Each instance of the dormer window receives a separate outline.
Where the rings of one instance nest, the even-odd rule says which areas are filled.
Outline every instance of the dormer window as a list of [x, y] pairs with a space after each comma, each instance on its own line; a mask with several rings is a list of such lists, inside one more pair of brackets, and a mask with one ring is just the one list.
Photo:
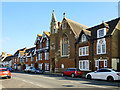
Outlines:
[[102, 28], [102, 29], [97, 30], [97, 38], [100, 38], [105, 36], [106, 34], [106, 28]]
[[82, 38], [82, 42], [85, 42], [86, 41], [86, 37], [83, 33]]

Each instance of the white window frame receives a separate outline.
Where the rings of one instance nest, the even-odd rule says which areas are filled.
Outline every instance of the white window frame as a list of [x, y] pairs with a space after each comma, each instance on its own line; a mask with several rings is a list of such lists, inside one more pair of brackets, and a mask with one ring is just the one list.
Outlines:
[[[89, 60], [80, 60], [79, 63], [79, 69], [83, 71], [89, 71]], [[85, 69], [83, 69], [83, 61], [85, 64]], [[81, 69], [80, 63], [82, 63], [82, 67]], [[88, 62], [88, 66], [87, 64]]]
[[41, 71], [42, 69], [42, 67], [43, 63], [40, 63], [42, 64], [38, 64], [40, 65], [38, 66]]
[[38, 55], [38, 59], [41, 60], [42, 60], [42, 53], [39, 53]]
[[[98, 40], [97, 41], [97, 54], [106, 54], [106, 42], [105, 38], [101, 39], [100, 39]], [[105, 46], [105, 52], [103, 52], [103, 48], [102, 50], [103, 46], [104, 44]], [[98, 43], [101, 41], [100, 40], [103, 40], [103, 43], [102, 44]], [[99, 47], [100, 45], [100, 53], [99, 50], [98, 45]]]
[[[79, 47], [79, 56], [84, 56], [88, 56], [89, 54], [89, 46], [85, 46], [83, 47]], [[83, 54], [83, 49], [85, 49], [85, 54]], [[88, 55], [86, 51], [86, 50], [88, 49]], [[80, 55], [80, 51], [81, 51], [81, 55]]]
[[107, 67], [107, 62], [108, 64], [107, 59], [100, 60], [99, 58], [99, 60], [95, 60], [95, 67], [99, 68], [99, 61], [104, 61], [104, 67]]
[[45, 60], [49, 60], [49, 52], [45, 52]]
[[45, 63], [45, 71], [49, 71], [49, 63]]
[[[97, 38], [100, 38], [105, 36], [106, 34], [106, 28], [100, 28], [102, 29], [98, 29], [97, 32]], [[104, 30], [104, 35], [102, 36], [99, 35], [99, 32], [102, 30]]]
[[85, 42], [86, 41], [86, 37], [85, 34], [82, 34], [82, 40], [80, 41]]

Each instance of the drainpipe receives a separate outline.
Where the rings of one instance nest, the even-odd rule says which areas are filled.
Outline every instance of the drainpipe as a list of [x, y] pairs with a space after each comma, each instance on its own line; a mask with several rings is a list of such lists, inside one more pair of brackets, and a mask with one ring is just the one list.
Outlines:
[[95, 67], [94, 60], [94, 40], [91, 40], [92, 50], [92, 54], [91, 61], [92, 71], [96, 70], [93, 68]]
[[75, 68], [77, 68], [77, 57], [76, 50], [76, 46], [77, 44], [75, 42]]

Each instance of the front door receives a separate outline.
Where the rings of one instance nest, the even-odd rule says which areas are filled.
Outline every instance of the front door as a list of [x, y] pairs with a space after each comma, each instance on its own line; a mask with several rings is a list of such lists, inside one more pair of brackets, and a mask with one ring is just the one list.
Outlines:
[[104, 68], [104, 61], [99, 61], [99, 69]]

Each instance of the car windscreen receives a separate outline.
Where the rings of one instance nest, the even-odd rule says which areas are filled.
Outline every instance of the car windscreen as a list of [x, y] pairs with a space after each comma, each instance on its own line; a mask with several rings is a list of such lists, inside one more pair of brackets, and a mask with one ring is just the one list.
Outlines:
[[76, 71], [80, 71], [80, 69], [76, 69]]

